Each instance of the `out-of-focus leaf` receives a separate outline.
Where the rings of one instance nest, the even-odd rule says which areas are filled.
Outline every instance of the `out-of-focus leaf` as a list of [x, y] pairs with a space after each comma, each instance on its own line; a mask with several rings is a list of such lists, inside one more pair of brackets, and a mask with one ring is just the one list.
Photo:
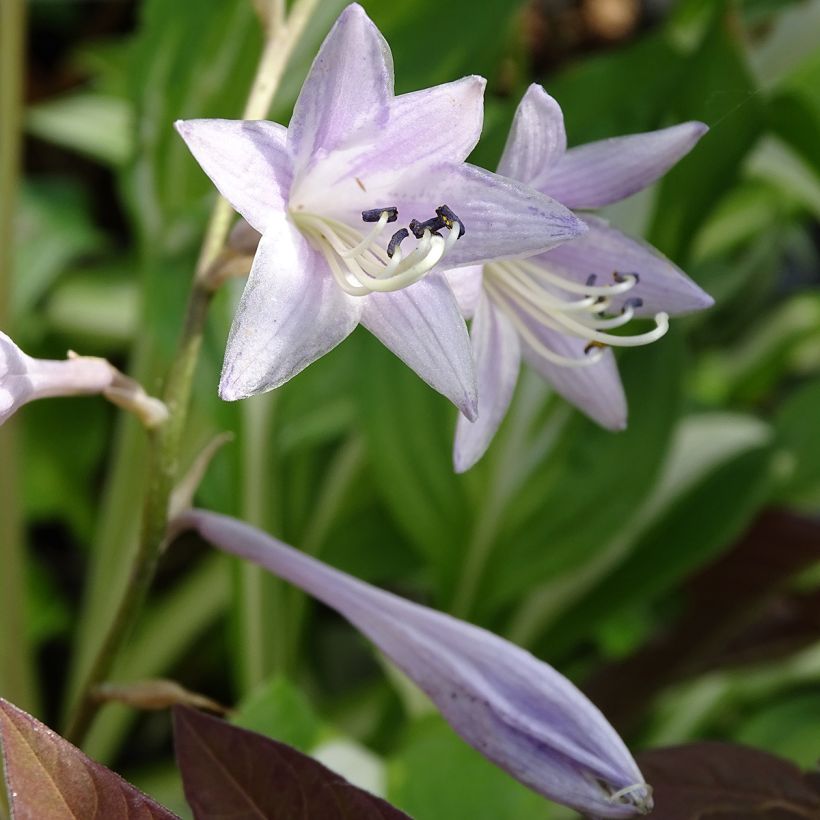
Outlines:
[[761, 515], [732, 549], [687, 582], [685, 590], [686, 606], [679, 618], [657, 635], [653, 641], [622, 661], [603, 667], [584, 689], [616, 726], [625, 731], [662, 687], [713, 665], [727, 642], [753, 620], [765, 600], [775, 595], [789, 580], [820, 559], [819, 527], [815, 523], [784, 511], [772, 510]]
[[741, 820], [753, 817], [768, 820], [783, 820], [815, 817], [820, 815], [820, 785], [792, 763], [765, 752], [734, 744], [713, 742], [647, 750], [639, 754], [637, 760], [643, 774], [654, 790], [655, 808], [652, 816], [658, 820]]
[[[614, 435], [578, 415], [563, 434], [556, 455], [534, 472], [510, 507], [486, 576], [485, 599], [497, 604], [509, 600], [533, 585], [581, 564], [629, 521], [641, 499], [648, 492], [661, 466], [679, 411], [682, 350], [680, 336], [670, 334], [662, 343], [627, 354], [620, 360], [622, 375], [630, 407], [630, 421], [627, 429]], [[625, 465], [629, 465], [629, 481], [623, 481]]]
[[2, 738], [4, 762], [12, 812], [16, 820], [166, 820], [177, 817], [105, 767], [95, 762], [47, 727], [26, 713], [0, 698], [0, 734]]
[[33, 135], [50, 142], [85, 154], [107, 165], [118, 166], [124, 164], [131, 156], [133, 135], [133, 111], [128, 102], [121, 98], [92, 93], [79, 93], [37, 104], [28, 110], [26, 122], [27, 130]]
[[750, 64], [761, 86], [771, 88], [788, 81], [789, 77], [799, 70], [802, 63], [817, 57], [817, 43], [820, 38], [820, 4], [815, 0], [803, 0], [786, 10], [782, 0], [778, 0], [774, 10], [783, 13], [771, 15], [772, 28], [750, 52]]
[[539, 645], [553, 657], [569, 648], [598, 623], [636, 605], [646, 605], [672, 588], [699, 566], [724, 550], [746, 525], [769, 493], [772, 483], [772, 454], [768, 446], [760, 446], [745, 452], [723, 464], [678, 498], [658, 521], [642, 534], [625, 559], [598, 583], [543, 636]]
[[16, 225], [14, 268], [16, 273], [13, 291], [13, 310], [16, 317], [25, 317], [38, 301], [71, 262], [86, 254], [99, 250], [104, 245], [104, 236], [93, 226], [83, 192], [70, 183], [51, 181], [28, 182], [22, 189]]
[[763, 706], [750, 717], [745, 720], [736, 736], [738, 742], [764, 749], [792, 760], [800, 766], [808, 768], [816, 766], [818, 759], [817, 727], [820, 723], [820, 696], [815, 691], [793, 695]]
[[447, 401], [433, 391], [408, 368], [402, 366], [388, 350], [371, 338], [360, 338], [360, 418], [376, 483], [375, 489], [389, 506], [396, 520], [412, 540], [419, 552], [428, 558], [441, 583], [445, 584], [455, 574], [459, 547], [467, 527], [468, 514], [461, 483], [452, 469], [452, 425], [455, 412]]
[[767, 180], [781, 191], [781, 195], [790, 197], [811, 213], [816, 219], [820, 219], [820, 175], [816, 174], [813, 168], [781, 141], [767, 136], [756, 146], [747, 159], [747, 173], [752, 176]]
[[442, 820], [446, 818], [469, 818], [475, 820], [547, 820], [553, 816], [550, 803], [512, 779], [463, 742], [438, 715], [425, 718], [412, 725], [406, 738], [390, 761], [388, 773], [388, 797], [418, 820]]
[[304, 694], [283, 677], [277, 677], [263, 684], [251, 693], [241, 702], [232, 722], [238, 727], [256, 732], [278, 740], [302, 751], [310, 751], [317, 742], [320, 731], [320, 724]]
[[[761, 133], [765, 120], [763, 106], [747, 67], [742, 43], [728, 13], [713, 25], [700, 47], [690, 56], [672, 110], [676, 120], [698, 119], [707, 123], [711, 130], [698, 144], [695, 149], [664, 177], [660, 185], [654, 222], [649, 237], [651, 242], [678, 262], [684, 262], [689, 240], [708, 216], [717, 201], [735, 181], [744, 157]], [[707, 92], [716, 76], [721, 78], [719, 90]]]
[[730, 398], [743, 402], [759, 402], [785, 375], [805, 375], [820, 371], [820, 294], [809, 291], [803, 291], [784, 301], [763, 315], [752, 329], [731, 347], [727, 346], [702, 357], [695, 372], [696, 390], [700, 390], [699, 382], [703, 382], [715, 399], [724, 402]]
[[[546, 90], [557, 99], [564, 113], [569, 144], [574, 145], [623, 134], [650, 130], [659, 126], [673, 96], [686, 65], [685, 57], [662, 33], [640, 38], [630, 46], [580, 61], [561, 74], [543, 81]], [[646, 65], [663, 65], [663, 71], [646, 72]]]
[[105, 266], [70, 276], [58, 283], [49, 296], [45, 313], [51, 330], [84, 343], [120, 348], [132, 339], [138, 326], [139, 306], [139, 295], [135, 279], [123, 277], [122, 264], [112, 267]]
[[778, 497], [787, 502], [795, 503], [816, 501], [820, 491], [820, 437], [818, 433], [818, 420], [820, 416], [820, 379], [816, 379], [799, 388], [782, 404], [775, 418], [775, 428], [779, 442], [785, 449], [788, 455], [788, 471], [786, 479], [778, 490]]
[[129, 175], [127, 190], [148, 251], [171, 251], [192, 238], [199, 217], [204, 215], [203, 207], [215, 199], [213, 187], [172, 127], [177, 118], [238, 117], [247, 94], [261, 43], [261, 30], [251, 4], [240, 0], [206, 0], [196, 4], [153, 1], [142, 4], [140, 29], [132, 50], [129, 75], [139, 129], [137, 133], [137, 160]]
[[208, 820], [240, 815], [244, 810], [249, 816], [270, 817], [314, 817], [326, 820], [400, 820], [406, 816], [383, 800], [355, 787], [313, 759], [284, 744], [183, 707], [174, 709], [175, 747], [187, 798], [197, 820]]

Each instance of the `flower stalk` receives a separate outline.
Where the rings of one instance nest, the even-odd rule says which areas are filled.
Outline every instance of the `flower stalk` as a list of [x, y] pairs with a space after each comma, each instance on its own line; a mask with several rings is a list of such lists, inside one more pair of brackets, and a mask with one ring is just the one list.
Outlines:
[[[145, 493], [140, 541], [133, 563], [129, 582], [78, 696], [65, 735], [75, 746], [82, 744], [101, 705], [95, 694], [96, 689], [108, 677], [121, 646], [142, 605], [154, 576], [167, 528], [169, 503], [179, 468], [180, 447], [186, 424], [193, 378], [201, 347], [208, 310], [213, 294], [214, 264], [224, 248], [230, 226], [232, 211], [226, 201], [220, 198], [215, 205], [206, 230], [189, 297], [180, 342], [166, 378], [163, 400], [168, 410], [168, 420], [151, 432], [149, 439], [149, 477]], [[257, 119], [266, 115], [281, 80], [284, 69], [319, 0], [297, 0], [284, 26], [269, 30], [243, 115], [247, 119]]]
[[[3, 604], [0, 619], [0, 692], [28, 711], [36, 711], [36, 688], [24, 620], [25, 609], [23, 597], [25, 589], [23, 528], [21, 519], [20, 482], [20, 461], [18, 453], [18, 439], [12, 426], [0, 427], [0, 561], [4, 570], [0, 574], [0, 600]], [[21, 0], [5, 0], [0, 6], [0, 327], [7, 327], [11, 319], [12, 259], [14, 243], [14, 217], [16, 209], [20, 167], [24, 47], [25, 39], [25, 3]], [[4, 797], [0, 797], [0, 818], [3, 814]]]

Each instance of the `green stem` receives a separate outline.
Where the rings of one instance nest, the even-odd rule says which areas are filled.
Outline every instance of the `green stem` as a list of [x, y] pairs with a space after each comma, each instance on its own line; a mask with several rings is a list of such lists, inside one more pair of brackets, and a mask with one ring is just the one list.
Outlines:
[[[241, 638], [238, 642], [238, 673], [240, 690], [244, 695], [275, 673], [285, 671], [286, 648], [281, 631], [285, 623], [284, 590], [282, 582], [260, 568], [244, 561], [237, 561], [238, 582], [237, 599], [237, 627]], [[241, 464], [242, 488], [241, 515], [244, 520], [262, 529], [278, 531], [280, 526], [271, 479], [277, 472], [273, 430], [277, 401], [277, 393], [250, 398], [242, 404], [242, 433]]]
[[[36, 686], [25, 622], [25, 549], [20, 493], [19, 425], [13, 420], [0, 428], [0, 564], [3, 568], [0, 574], [0, 694], [28, 711], [36, 711]], [[0, 328], [8, 331], [11, 320], [12, 271], [15, 219], [20, 172], [25, 26], [25, 3], [21, 0], [4, 0], [0, 5]]]
[[[188, 304], [180, 343], [168, 374], [163, 398], [169, 410], [169, 418], [164, 425], [152, 433], [149, 439], [149, 479], [145, 493], [141, 533], [128, 584], [83, 685], [65, 736], [77, 746], [83, 742], [100, 707], [94, 696], [94, 689], [107, 678], [126, 636], [142, 605], [153, 578], [167, 527], [168, 503], [178, 470], [181, 443], [186, 424], [193, 377], [201, 346], [208, 309], [212, 296], [208, 282], [211, 269], [225, 244], [231, 220], [231, 209], [221, 198], [216, 204], [206, 232]], [[294, 7], [285, 27], [277, 31], [266, 42], [243, 115], [243, 119], [260, 119], [267, 114], [291, 52], [318, 0], [301, 0]]]

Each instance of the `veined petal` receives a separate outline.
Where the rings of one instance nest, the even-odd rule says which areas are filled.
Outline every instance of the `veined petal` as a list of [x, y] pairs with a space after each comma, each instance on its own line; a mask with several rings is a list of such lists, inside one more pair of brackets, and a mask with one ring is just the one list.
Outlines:
[[243, 217], [260, 233], [264, 231], [271, 215], [284, 212], [293, 176], [291, 159], [286, 147], [286, 130], [283, 126], [267, 121], [249, 121], [217, 119], [177, 120], [175, 126], [195, 158], [220, 192]]
[[443, 275], [434, 273], [408, 288], [390, 293], [376, 293], [363, 297], [364, 305], [361, 316], [361, 323], [420, 376], [429, 385], [452, 401], [466, 415], [474, 419], [476, 411], [476, 392], [475, 377], [468, 333], [454, 297]]
[[478, 415], [476, 421], [470, 421], [463, 414], [459, 417], [456, 430], [453, 459], [456, 472], [464, 472], [474, 465], [485, 453], [508, 409], [517, 380], [520, 364], [520, 346], [518, 336], [513, 325], [503, 312], [497, 309], [486, 295], [481, 295], [471, 329], [471, 338], [476, 369], [478, 393]]
[[288, 130], [288, 145], [295, 157], [297, 170], [301, 170], [318, 151], [328, 152], [351, 142], [361, 131], [382, 126], [387, 122], [390, 101], [393, 95], [393, 62], [388, 44], [360, 5], [351, 3], [341, 14], [323, 43], [313, 63], [297, 100]]
[[179, 527], [191, 527], [219, 548], [254, 562], [294, 584], [342, 614], [423, 689], [462, 738], [510, 774], [537, 792], [595, 817], [630, 817], [652, 809], [651, 791], [622, 740], [600, 712], [570, 681], [529, 653], [483, 629], [403, 599], [352, 578], [232, 518], [202, 511], [191, 511], [178, 520]]
[[[555, 363], [546, 358], [524, 340], [522, 340], [522, 352], [525, 359], [561, 396], [603, 427], [612, 430], [624, 430], [627, 423], [627, 403], [614, 355], [610, 349], [605, 350], [600, 361], [592, 365], [580, 367], [570, 367]], [[556, 331], [538, 323], [521, 310], [517, 317], [524, 323], [543, 345], [558, 355], [580, 359], [585, 358], [585, 341]]]
[[385, 187], [364, 193], [354, 184], [345, 188], [344, 196], [327, 203], [329, 215], [352, 224], [361, 223], [361, 210], [375, 203], [397, 206], [402, 219], [425, 219], [434, 214], [436, 207], [446, 204], [463, 220], [465, 232], [445, 258], [442, 268], [458, 267], [492, 260], [531, 256], [586, 232], [586, 225], [561, 204], [523, 184], [465, 163], [442, 163], [425, 168], [423, 172], [397, 176], [385, 180]]
[[251, 272], [230, 331], [219, 389], [220, 396], [226, 400], [236, 400], [267, 391], [280, 386], [347, 337], [356, 326], [361, 308], [360, 300], [345, 294], [334, 281], [323, 259], [284, 215], [270, 223], [260, 243]]
[[549, 173], [562, 158], [566, 150], [566, 136], [562, 111], [558, 103], [539, 84], [531, 84], [518, 106], [498, 169], [498, 173], [520, 181], [539, 189], [549, 178]]
[[457, 303], [462, 314], [466, 318], [471, 318], [474, 314], [482, 292], [483, 274], [483, 265], [478, 265], [449, 269], [444, 273], [456, 299]]
[[656, 131], [613, 138], [590, 143], [569, 149], [538, 188], [569, 207], [578, 209], [595, 208], [621, 200], [641, 190], [660, 177], [690, 151], [709, 128], [704, 124], [695, 120]]
[[564, 244], [533, 260], [553, 272], [579, 283], [585, 283], [593, 273], [599, 285], [610, 283], [613, 272], [638, 275], [639, 281], [631, 290], [613, 298], [610, 313], [619, 311], [627, 299], [641, 298], [642, 304], [634, 313], [640, 316], [651, 316], [660, 311], [673, 315], [704, 309], [711, 306], [715, 301], [673, 263], [649, 244], [626, 235], [609, 225], [605, 220], [587, 214], [583, 218], [590, 230], [572, 242]]
[[486, 82], [482, 77], [470, 76], [453, 82], [396, 97], [389, 103], [389, 119], [368, 139], [363, 139], [348, 147], [334, 152], [315, 165], [301, 178], [294, 192], [294, 205], [309, 211], [324, 213], [333, 212], [331, 197], [356, 218], [357, 212], [379, 204], [395, 204], [383, 199], [382, 192], [394, 186], [397, 179], [424, 172], [424, 168], [447, 161], [462, 162], [479, 140], [483, 119], [483, 93]]

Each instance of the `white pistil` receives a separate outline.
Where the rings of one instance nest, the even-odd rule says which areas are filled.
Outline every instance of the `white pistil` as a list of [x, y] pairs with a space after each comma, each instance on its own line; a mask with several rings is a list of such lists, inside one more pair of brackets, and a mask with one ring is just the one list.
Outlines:
[[387, 209], [364, 238], [359, 231], [340, 221], [311, 214], [293, 213], [294, 220], [316, 249], [323, 254], [338, 285], [349, 295], [360, 296], [375, 292], [391, 292], [410, 286], [425, 276], [451, 249], [459, 237], [460, 225], [455, 221], [449, 230], [446, 239], [425, 229], [415, 248], [406, 256], [399, 245], [391, 258], [379, 241], [388, 222], [389, 215]]
[[[635, 317], [635, 306], [628, 299], [619, 315], [605, 316], [613, 297], [628, 292], [638, 283], [637, 275], [616, 276], [612, 285], [584, 285], [565, 278], [527, 260], [515, 260], [485, 265], [484, 282], [489, 294], [511, 319], [522, 337], [543, 356], [551, 361], [568, 366], [587, 366], [600, 360], [604, 352], [599, 349], [583, 358], [568, 358], [549, 350], [531, 331], [521, 314], [527, 315], [540, 325], [563, 334], [576, 337], [596, 346], [610, 346], [633, 347], [651, 343], [661, 338], [669, 329], [668, 315], [662, 312], [655, 315], [656, 328], [644, 333], [624, 336], [603, 332], [625, 326]], [[584, 294], [582, 299], [562, 298], [559, 291], [569, 294]]]

